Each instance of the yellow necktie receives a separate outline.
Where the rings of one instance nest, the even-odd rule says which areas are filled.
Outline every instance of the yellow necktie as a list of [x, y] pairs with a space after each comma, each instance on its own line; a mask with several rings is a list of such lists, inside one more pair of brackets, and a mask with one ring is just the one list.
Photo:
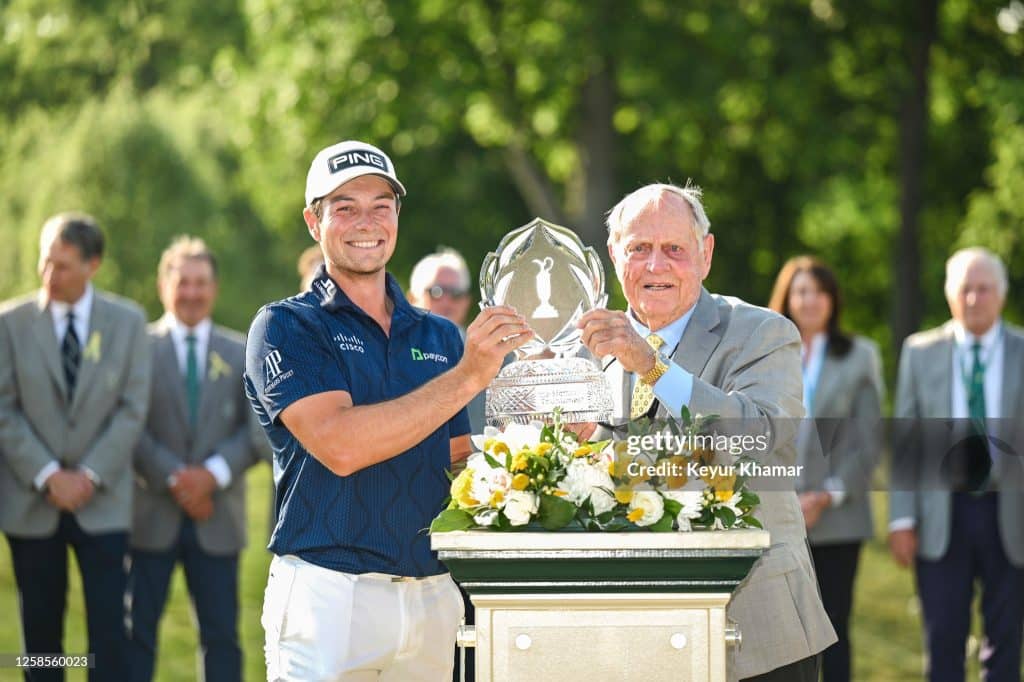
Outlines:
[[[632, 393], [630, 415], [631, 419], [637, 419], [647, 413], [654, 401], [655, 397], [652, 387], [642, 381], [638, 375]], [[651, 333], [646, 339], [649, 345], [657, 352], [664, 343], [664, 340], [656, 334]]]

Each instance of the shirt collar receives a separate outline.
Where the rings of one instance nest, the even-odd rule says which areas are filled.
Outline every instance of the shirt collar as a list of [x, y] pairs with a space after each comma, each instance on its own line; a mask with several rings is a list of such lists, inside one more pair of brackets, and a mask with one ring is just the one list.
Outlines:
[[[365, 312], [349, 298], [342, 288], [338, 287], [326, 272], [326, 266], [321, 263], [311, 285], [311, 289], [319, 298], [321, 307], [329, 312], [335, 312], [345, 308], [365, 314]], [[391, 274], [386, 272], [385, 288], [387, 296], [392, 300], [394, 307], [392, 318], [397, 319], [407, 317], [417, 320], [426, 315], [427, 311], [413, 307], [407, 300], [398, 282]]]
[[976, 339], [981, 342], [981, 349], [983, 353], [989, 353], [996, 344], [1000, 337], [1002, 326], [1001, 320], [997, 319], [996, 323], [986, 332], [980, 337], [976, 337], [965, 329], [961, 323], [957, 321], [953, 321], [953, 330], [955, 339], [957, 346], [963, 350], [970, 351], [972, 346]]
[[[674, 321], [655, 332], [664, 341], [663, 346], [669, 355], [677, 347], [696, 308], [695, 304], [685, 313]], [[627, 316], [635, 331], [645, 339], [652, 333], [649, 328], [637, 320], [634, 311], [630, 309]]]
[[91, 282], [86, 285], [84, 293], [75, 303], [71, 304], [59, 301], [50, 301], [49, 305], [54, 321], [63, 320], [69, 311], [73, 311], [77, 323], [88, 323], [90, 317], [94, 296], [93, 288]]
[[817, 356], [823, 353], [828, 340], [828, 336], [826, 332], [819, 332], [812, 337], [811, 342], [808, 347], [801, 344], [801, 350], [802, 358], [806, 365], [808, 360]]
[[212, 329], [212, 321], [207, 318], [198, 323], [195, 327], [189, 328], [177, 318], [173, 313], [167, 312], [164, 317], [165, 321], [169, 328], [173, 339], [177, 345], [184, 345], [188, 334], [195, 334], [198, 346], [207, 346]]

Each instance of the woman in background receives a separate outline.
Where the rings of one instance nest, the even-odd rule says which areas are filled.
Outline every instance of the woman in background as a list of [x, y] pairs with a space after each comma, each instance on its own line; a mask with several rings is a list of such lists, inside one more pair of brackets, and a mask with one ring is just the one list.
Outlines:
[[798, 447], [798, 464], [804, 465], [797, 487], [824, 606], [838, 636], [838, 642], [824, 652], [822, 669], [824, 682], [847, 682], [851, 676], [851, 653], [849, 626], [854, 582], [862, 543], [872, 536], [873, 526], [869, 493], [872, 473], [881, 449], [880, 428], [882, 389], [880, 356], [876, 345], [866, 338], [845, 334], [840, 327], [841, 298], [836, 276], [824, 263], [811, 256], [798, 256], [785, 263], [776, 280], [769, 307], [795, 322], [801, 337], [805, 412], [810, 419], [801, 426]]

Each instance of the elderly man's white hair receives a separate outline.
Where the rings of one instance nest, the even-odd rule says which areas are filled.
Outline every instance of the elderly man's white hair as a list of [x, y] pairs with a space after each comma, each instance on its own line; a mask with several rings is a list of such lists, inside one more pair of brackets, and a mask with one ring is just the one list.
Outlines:
[[1006, 268], [1001, 259], [993, 252], [983, 247], [969, 247], [957, 251], [947, 260], [945, 269], [946, 275], [944, 289], [947, 298], [955, 298], [968, 269], [974, 262], [979, 261], [984, 262], [997, 281], [997, 290], [1000, 298], [1005, 298], [1008, 288], [1008, 280]]
[[662, 183], [649, 184], [634, 191], [627, 195], [608, 212], [606, 223], [609, 232], [608, 243], [615, 242], [623, 229], [648, 207], [659, 205], [667, 195], [673, 194], [679, 196], [690, 206], [693, 216], [693, 229], [701, 253], [703, 253], [704, 245], [703, 238], [709, 234], [710, 224], [701, 200], [702, 194], [701, 187], [689, 183], [684, 187]]
[[414, 266], [410, 278], [410, 292], [417, 294], [424, 292], [432, 286], [438, 271], [443, 268], [450, 268], [458, 274], [460, 287], [468, 291], [470, 287], [470, 273], [465, 259], [454, 249], [442, 247], [438, 251], [423, 258]]

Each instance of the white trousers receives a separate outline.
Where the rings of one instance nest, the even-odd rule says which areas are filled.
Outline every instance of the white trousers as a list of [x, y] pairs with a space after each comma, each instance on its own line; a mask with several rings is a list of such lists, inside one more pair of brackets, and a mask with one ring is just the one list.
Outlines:
[[291, 555], [272, 559], [261, 620], [265, 633], [265, 652], [268, 681], [395, 682], [448, 682], [452, 679], [456, 633], [464, 609], [460, 591], [447, 573], [422, 579], [399, 579], [383, 574], [350, 574], [319, 567]]

